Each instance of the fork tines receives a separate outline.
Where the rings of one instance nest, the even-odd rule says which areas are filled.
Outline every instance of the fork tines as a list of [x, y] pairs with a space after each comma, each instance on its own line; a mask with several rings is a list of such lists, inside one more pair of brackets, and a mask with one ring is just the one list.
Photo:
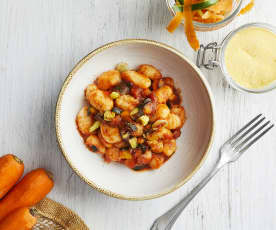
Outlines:
[[241, 153], [245, 151], [250, 147], [258, 140], [263, 136], [271, 129], [275, 126], [274, 125], [271, 121], [267, 120], [265, 116], [263, 114], [259, 114], [247, 124], [242, 128], [233, 136], [228, 140], [228, 142], [234, 149], [235, 150]]

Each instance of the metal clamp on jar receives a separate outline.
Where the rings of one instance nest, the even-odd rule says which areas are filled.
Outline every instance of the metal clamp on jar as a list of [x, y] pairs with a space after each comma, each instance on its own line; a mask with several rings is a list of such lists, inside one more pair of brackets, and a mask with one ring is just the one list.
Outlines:
[[[272, 67], [274, 72], [269, 80], [267, 85], [259, 85], [262, 87], [249, 87], [245, 84], [238, 83], [238, 81], [233, 79], [233, 74], [231, 75], [227, 69], [226, 60], [226, 51], [228, 47], [229, 43], [237, 33], [245, 29], [250, 28], [254, 28], [263, 30], [269, 32], [275, 36], [275, 41], [272, 42], [276, 45], [276, 28], [268, 24], [262, 23], [251, 23], [242, 26], [235, 30], [229, 33], [224, 39], [221, 44], [214, 42], [210, 43], [205, 46], [201, 45], [199, 51], [198, 49], [196, 64], [199, 68], [203, 67], [209, 70], [212, 70], [219, 67], [228, 83], [233, 87], [238, 90], [250, 93], [264, 93], [276, 88], [276, 52], [272, 58], [271, 63], [266, 63], [266, 58], [262, 59], [262, 62]], [[252, 72], [254, 72], [254, 68], [259, 68], [255, 65], [248, 65], [248, 73], [252, 68]], [[259, 45], [258, 49], [261, 49], [261, 42], [266, 43], [266, 41], [261, 41], [256, 39], [256, 45]], [[246, 50], [243, 51], [248, 53], [250, 59], [250, 52]], [[259, 54], [255, 54], [251, 56], [258, 55]], [[233, 62], [235, 61], [233, 56]], [[267, 73], [264, 70], [263, 73]], [[255, 76], [252, 74], [252, 78]], [[266, 80], [264, 76], [264, 81]], [[251, 37], [254, 39], [254, 36]], [[235, 53], [239, 51], [237, 50]]]

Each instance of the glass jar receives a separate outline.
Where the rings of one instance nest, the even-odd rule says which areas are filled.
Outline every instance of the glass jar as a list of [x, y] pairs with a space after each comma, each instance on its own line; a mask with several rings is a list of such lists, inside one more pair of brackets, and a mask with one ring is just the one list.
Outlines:
[[263, 28], [268, 30], [276, 34], [276, 27], [265, 23], [250, 23], [244, 25], [229, 33], [219, 45], [217, 42], [210, 43], [205, 46], [201, 45], [197, 53], [197, 57], [196, 64], [199, 68], [203, 67], [209, 70], [212, 70], [220, 66], [221, 71], [225, 78], [228, 83], [234, 88], [240, 91], [251, 93], [259, 94], [260, 93], [264, 93], [272, 90], [276, 88], [276, 81], [260, 89], [252, 89], [246, 88], [240, 85], [234, 81], [228, 72], [226, 67], [225, 58], [225, 54], [226, 48], [229, 42], [237, 32], [246, 28], [252, 27]]
[[[232, 10], [223, 20], [216, 23], [202, 23], [194, 21], [194, 24], [195, 30], [200, 31], [210, 31], [219, 29], [229, 24], [238, 14], [240, 12], [243, 0], [233, 0], [233, 6]], [[172, 14], [173, 15], [177, 14], [176, 13], [173, 8], [173, 7], [175, 4], [175, 0], [166, 0], [168, 8]]]

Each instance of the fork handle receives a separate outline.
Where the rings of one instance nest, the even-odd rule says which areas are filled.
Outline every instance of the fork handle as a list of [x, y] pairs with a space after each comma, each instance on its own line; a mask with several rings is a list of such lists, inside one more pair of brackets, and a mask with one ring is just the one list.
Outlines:
[[151, 230], [170, 230], [182, 212], [192, 200], [201, 190], [216, 174], [222, 167], [224, 165], [220, 159], [219, 159], [209, 174], [204, 178], [201, 181], [191, 192], [172, 208], [164, 214], [158, 218], [156, 219], [151, 228]]

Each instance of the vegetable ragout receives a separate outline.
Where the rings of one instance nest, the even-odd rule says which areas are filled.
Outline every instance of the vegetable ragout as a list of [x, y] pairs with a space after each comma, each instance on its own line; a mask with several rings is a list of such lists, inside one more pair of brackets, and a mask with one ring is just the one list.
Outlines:
[[85, 98], [88, 103], [77, 113], [76, 122], [79, 131], [87, 147], [92, 151], [101, 154], [106, 162], [119, 162], [136, 171], [148, 169], [157, 169], [176, 152], [176, 140], [181, 134], [181, 130], [186, 120], [185, 111], [181, 104], [180, 90], [175, 87], [173, 78], [167, 77], [163, 77], [159, 70], [153, 66], [148, 64], [140, 65], [137, 70], [129, 70], [127, 63], [121, 63], [117, 65], [115, 70], [111, 70], [103, 73], [98, 77], [94, 83], [89, 85], [85, 90]]

